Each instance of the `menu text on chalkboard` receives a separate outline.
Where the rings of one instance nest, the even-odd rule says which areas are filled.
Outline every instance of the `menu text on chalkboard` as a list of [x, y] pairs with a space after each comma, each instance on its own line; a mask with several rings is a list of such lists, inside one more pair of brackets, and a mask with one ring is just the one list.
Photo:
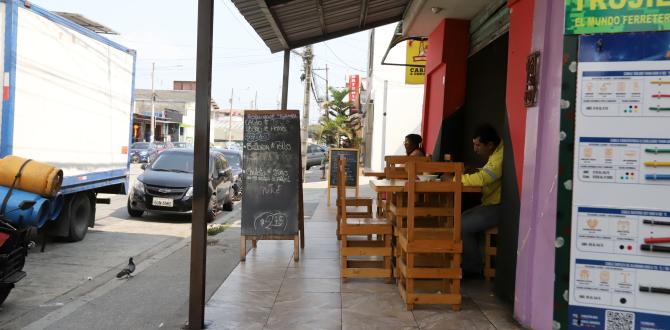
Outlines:
[[242, 201], [242, 223], [241, 234], [247, 236], [257, 236], [268, 235], [283, 236], [294, 235], [298, 234], [299, 198], [301, 181], [300, 176], [300, 137], [299, 112], [291, 110], [285, 111], [246, 111], [244, 117], [244, 138], [243, 143], [244, 171], [244, 197]]
[[341, 157], [345, 157], [345, 169], [347, 173], [345, 186], [352, 187], [357, 187], [358, 183], [358, 149], [340, 148], [330, 148], [329, 169], [329, 185], [333, 187], [338, 185], [338, 161]]

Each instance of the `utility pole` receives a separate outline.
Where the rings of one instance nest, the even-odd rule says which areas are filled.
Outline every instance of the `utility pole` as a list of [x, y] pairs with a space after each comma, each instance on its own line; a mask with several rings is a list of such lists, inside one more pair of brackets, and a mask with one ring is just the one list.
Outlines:
[[232, 120], [233, 104], [234, 90], [235, 89], [231, 88], [230, 106], [229, 115], [229, 125], [228, 130], [229, 128], [229, 137], [228, 139], [229, 143], [232, 142]]
[[150, 141], [148, 142], [154, 142], [155, 136], [155, 102], [156, 96], [154, 87], [155, 73], [155, 62], [152, 63], [151, 84], [151, 128], [150, 133], [151, 131]]
[[302, 158], [302, 168], [304, 172], [306, 168], [307, 154], [308, 143], [307, 145], [309, 120], [309, 113], [310, 95], [312, 79], [312, 62], [313, 56], [312, 49], [312, 45], [307, 45], [304, 49], [302, 56], [304, 64], [305, 77], [304, 81], [305, 85], [304, 92], [303, 120], [301, 132], [302, 134], [302, 150], [301, 154]]
[[254, 110], [257, 110], [258, 109], [257, 104], [257, 100], [258, 94], [256, 89], [255, 93], [254, 102]]

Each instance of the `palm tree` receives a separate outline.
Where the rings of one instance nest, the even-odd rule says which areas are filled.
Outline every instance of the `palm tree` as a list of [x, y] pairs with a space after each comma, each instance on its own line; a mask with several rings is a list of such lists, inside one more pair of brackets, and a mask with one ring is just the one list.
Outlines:
[[361, 115], [358, 113], [352, 113], [352, 102], [344, 100], [349, 92], [349, 88], [339, 89], [331, 87], [330, 91], [332, 98], [329, 102], [324, 102], [324, 106], [328, 111], [327, 115], [322, 116], [320, 122], [323, 128], [322, 133], [322, 141], [329, 145], [335, 145], [339, 147], [346, 146], [356, 147], [360, 141], [356, 134], [361, 127]]

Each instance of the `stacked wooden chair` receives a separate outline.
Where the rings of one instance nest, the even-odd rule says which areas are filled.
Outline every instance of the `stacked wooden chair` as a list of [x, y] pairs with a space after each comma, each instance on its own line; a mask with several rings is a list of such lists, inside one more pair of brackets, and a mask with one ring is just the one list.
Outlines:
[[[415, 304], [448, 304], [455, 310], [460, 310], [461, 302], [460, 281], [462, 277], [461, 266], [462, 243], [461, 238], [461, 197], [462, 189], [461, 178], [463, 170], [463, 163], [432, 162], [411, 162], [406, 164], [407, 176], [406, 227], [399, 227], [398, 244], [399, 249], [398, 266], [398, 286], [408, 310], [412, 310]], [[418, 180], [416, 176], [425, 172], [443, 175], [443, 180], [427, 182]]]
[[[396, 244], [399, 233], [399, 228], [406, 228], [406, 217], [407, 213], [406, 204], [406, 194], [396, 194], [395, 196], [387, 195], [384, 200], [377, 202], [385, 205], [384, 209], [386, 210], [385, 217], [390, 220], [393, 225], [394, 235], [394, 244], [393, 242], [394, 252], [393, 265], [394, 275], [397, 279], [398, 270], [396, 261], [400, 254]], [[413, 162], [429, 162], [432, 160], [427, 156], [385, 156], [386, 166], [384, 170], [386, 178], [391, 180], [398, 179], [404, 180], [407, 179], [407, 173], [406, 164]]]
[[390, 222], [386, 218], [362, 217], [352, 218], [347, 209], [348, 204], [345, 189], [346, 175], [344, 159], [339, 159], [338, 164], [338, 207], [340, 218], [339, 223], [341, 265], [341, 277], [343, 282], [350, 278], [385, 278], [389, 283], [392, 277], [391, 262], [392, 249], [391, 245], [392, 227]]
[[[373, 217], [373, 199], [365, 197], [346, 197], [346, 181], [343, 181], [338, 177], [336, 201], [337, 212], [336, 217], [337, 226], [336, 233], [338, 240], [341, 238], [340, 230], [342, 214], [342, 209], [348, 209], [349, 207], [356, 208], [353, 210], [348, 210], [347, 214], [349, 219], [360, 218], [365, 219]], [[366, 210], [361, 211], [361, 207]], [[338, 158], [338, 167], [340, 161]], [[346, 179], [346, 172], [345, 177]]]
[[496, 270], [497, 240], [498, 242], [498, 227], [496, 226], [485, 231], [484, 262], [484, 275], [485, 279], [489, 281], [495, 278]]

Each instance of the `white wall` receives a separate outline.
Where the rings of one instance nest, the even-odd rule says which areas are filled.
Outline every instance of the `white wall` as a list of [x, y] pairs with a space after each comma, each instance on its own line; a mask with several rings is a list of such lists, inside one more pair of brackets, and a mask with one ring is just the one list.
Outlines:
[[[396, 24], [394, 23], [375, 29], [374, 56], [372, 79], [372, 97], [374, 101], [374, 118], [371, 167], [377, 169], [383, 168], [383, 152], [387, 155], [405, 155], [403, 143], [405, 135], [412, 133], [420, 134], [421, 129], [424, 85], [405, 85], [405, 66], [380, 65], [395, 30]], [[406, 43], [404, 42], [395, 47], [387, 58], [386, 63], [405, 63]], [[384, 104], [384, 80], [388, 80], [387, 99], [387, 115], [385, 145], [384, 151], [382, 151], [382, 135]]]
[[21, 7], [18, 14], [18, 31], [14, 131], [14, 155], [43, 161], [62, 168], [66, 177], [83, 173], [126, 168], [128, 155], [122, 151], [129, 141], [133, 70], [133, 56], [50, 21]]

